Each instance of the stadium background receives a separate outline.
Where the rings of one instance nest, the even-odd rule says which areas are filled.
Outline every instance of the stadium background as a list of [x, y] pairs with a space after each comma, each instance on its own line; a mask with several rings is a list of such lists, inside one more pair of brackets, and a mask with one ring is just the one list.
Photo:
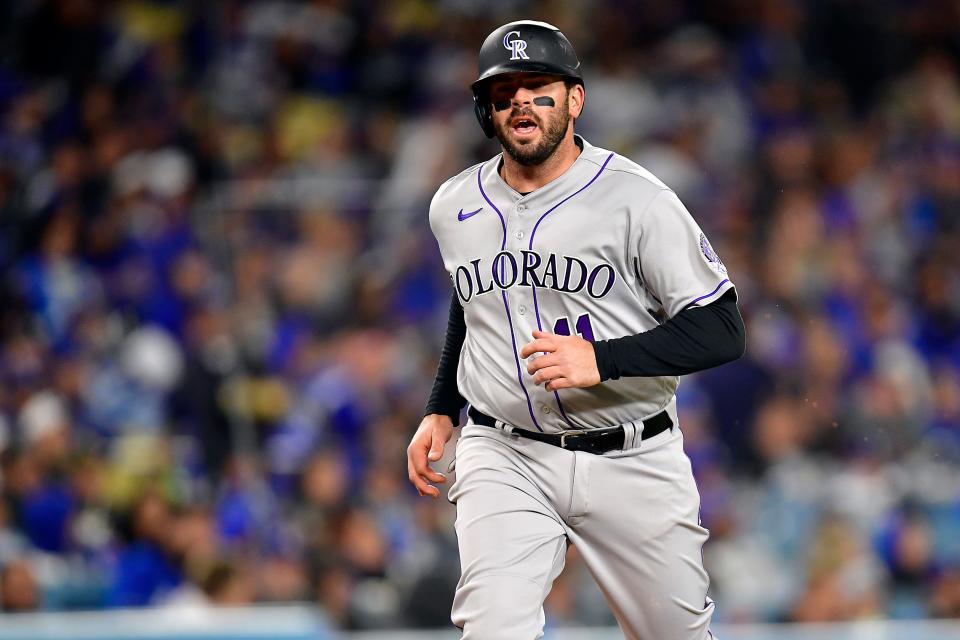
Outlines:
[[[148, 606], [164, 611], [259, 603], [308, 602], [339, 630], [445, 627], [458, 567], [450, 504], [418, 498], [406, 481], [405, 447], [421, 416], [445, 327], [449, 285], [425, 219], [430, 196], [443, 179], [498, 151], [474, 122], [469, 91], [478, 46], [493, 26], [520, 17], [548, 19], [570, 36], [585, 64], [587, 102], [578, 132], [645, 165], [677, 191], [708, 233], [736, 281], [749, 336], [745, 359], [683, 380], [679, 395], [682, 423], [712, 538], [705, 551], [721, 623], [960, 617], [960, 8], [946, 1], [760, 0], [591, 2], [416, 0], [346, 2], [17, 0], [0, 4], [0, 606], [5, 611], [53, 611]], [[610, 625], [613, 620], [574, 552], [547, 602], [550, 625]]]

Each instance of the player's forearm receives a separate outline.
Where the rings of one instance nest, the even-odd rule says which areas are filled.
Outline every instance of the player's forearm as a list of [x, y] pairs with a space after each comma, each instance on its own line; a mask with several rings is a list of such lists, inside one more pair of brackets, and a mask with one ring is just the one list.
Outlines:
[[683, 375], [710, 368], [739, 358], [745, 352], [745, 328], [736, 303], [735, 291], [731, 290], [710, 305], [685, 309], [663, 324], [649, 331], [616, 339], [596, 341], [594, 345], [601, 381], [632, 376], [650, 376]]
[[451, 298], [446, 334], [433, 387], [425, 411], [425, 415], [438, 414], [449, 416], [456, 426], [459, 421], [459, 413], [467, 401], [460, 395], [457, 385], [457, 372], [460, 354], [466, 333], [466, 327], [463, 309], [454, 291]]

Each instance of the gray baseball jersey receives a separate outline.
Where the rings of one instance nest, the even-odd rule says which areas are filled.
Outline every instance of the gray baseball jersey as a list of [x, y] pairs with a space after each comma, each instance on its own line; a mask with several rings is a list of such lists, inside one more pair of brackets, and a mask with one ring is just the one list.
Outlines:
[[515, 640], [541, 637], [544, 621], [542, 601], [563, 566], [567, 545], [573, 542], [602, 590], [628, 640], [705, 640], [714, 606], [707, 596], [708, 581], [700, 552], [708, 533], [698, 521], [699, 497], [678, 428], [642, 440], [642, 420], [664, 409], [676, 426], [676, 377], [637, 377], [608, 381], [590, 388], [550, 392], [534, 384], [518, 354], [535, 329], [593, 339], [615, 338], [648, 330], [688, 306], [710, 303], [732, 287], [724, 266], [676, 195], [654, 176], [631, 161], [578, 139], [583, 151], [565, 174], [525, 196], [512, 189], [499, 175], [499, 155], [445, 182], [431, 202], [430, 222], [464, 311], [467, 330], [459, 361], [458, 384], [461, 394], [478, 410], [516, 427], [549, 431], [624, 425], [624, 449], [596, 455], [521, 438], [510, 430], [467, 424], [456, 445], [456, 477], [448, 498], [457, 505], [457, 533], [462, 571], [451, 614], [466, 640]]
[[564, 429], [604, 427], [629, 422], [654, 414], [667, 406], [679, 384], [676, 376], [625, 378], [587, 388], [551, 392], [534, 384], [519, 356], [520, 348], [532, 339], [533, 329], [568, 335], [574, 332], [589, 340], [615, 338], [648, 330], [686, 307], [711, 303], [732, 287], [725, 268], [695, 221], [672, 191], [647, 170], [617, 154], [586, 143], [581, 137], [582, 153], [562, 176], [525, 196], [512, 189], [498, 174], [499, 156], [472, 167], [442, 184], [431, 203], [429, 218], [446, 267], [464, 309], [467, 331], [458, 368], [459, 391], [476, 409], [516, 426], [550, 432]]

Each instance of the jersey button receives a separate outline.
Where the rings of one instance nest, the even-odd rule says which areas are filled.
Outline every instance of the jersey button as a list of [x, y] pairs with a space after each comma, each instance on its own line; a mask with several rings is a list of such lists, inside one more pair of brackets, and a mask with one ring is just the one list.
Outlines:
[[524, 234], [523, 233], [522, 231], [518, 231], [516, 232], [516, 236], [518, 239], [522, 239]]
[[517, 211], [519, 212], [523, 212], [527, 209], [526, 205], [522, 204], [519, 204], [517, 207]]
[[541, 409], [544, 414], [550, 414], [551, 412], [551, 408], [545, 405], [542, 405]]
[[518, 307], [518, 311], [520, 315], [524, 315], [527, 309], [525, 306], [526, 305], [521, 305]]

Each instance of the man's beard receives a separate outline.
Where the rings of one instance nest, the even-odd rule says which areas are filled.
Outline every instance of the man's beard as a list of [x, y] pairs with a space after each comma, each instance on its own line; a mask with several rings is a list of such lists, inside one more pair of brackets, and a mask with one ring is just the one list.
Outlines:
[[[541, 164], [551, 157], [565, 136], [570, 120], [569, 112], [563, 109], [557, 109], [560, 113], [558, 117], [549, 118], [547, 128], [543, 128], [541, 120], [529, 110], [513, 109], [507, 122], [496, 127], [496, 136], [510, 157], [518, 163], [525, 166], [535, 166]], [[543, 133], [538, 143], [517, 144], [509, 137], [510, 123], [516, 116], [525, 116], [533, 118]]]

